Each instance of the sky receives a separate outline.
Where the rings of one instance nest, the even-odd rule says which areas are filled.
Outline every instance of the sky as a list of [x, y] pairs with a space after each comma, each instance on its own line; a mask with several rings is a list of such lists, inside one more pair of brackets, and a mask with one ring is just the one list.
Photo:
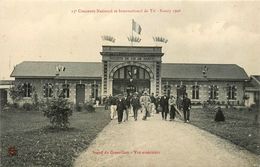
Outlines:
[[[165, 54], [163, 57], [163, 63], [192, 63], [237, 64], [245, 69], [248, 75], [260, 75], [260, 6], [260, 2], [232, 1], [234, 2], [214, 1], [126, 1], [56, 1], [39, 0], [35, 1], [15, 1], [9, 0], [7, 1], [1, 0], [0, 6], [0, 79], [9, 79], [14, 66], [24, 61], [62, 61], [85, 62], [101, 62], [101, 57], [100, 52], [103, 45], [107, 44], [112, 45], [122, 45], [131, 46], [127, 38], [132, 32], [131, 22], [133, 18], [142, 28], [141, 35], [134, 34], [142, 39], [140, 43], [135, 43], [134, 46], [162, 46]], [[108, 35], [112, 36], [116, 39], [115, 43], [110, 43], [101, 39], [102, 35]], [[168, 43], [155, 43], [152, 37], [159, 36], [168, 39]], [[101, 10], [110, 12], [97, 12]]]

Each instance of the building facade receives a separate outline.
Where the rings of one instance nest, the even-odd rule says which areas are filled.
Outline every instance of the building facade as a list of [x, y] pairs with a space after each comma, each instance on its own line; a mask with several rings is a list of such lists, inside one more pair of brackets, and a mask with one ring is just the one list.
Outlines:
[[245, 104], [248, 108], [249, 107], [253, 105], [256, 105], [259, 109], [260, 103], [260, 76], [258, 75], [253, 75], [251, 76], [250, 77], [250, 82], [247, 83], [245, 89], [245, 94], [247, 98], [246, 99]]
[[164, 54], [161, 47], [157, 46], [103, 46], [100, 54], [102, 57], [102, 62], [35, 62], [29, 61], [23, 62], [17, 65], [11, 75], [15, 80], [15, 84], [22, 84], [24, 88], [24, 101], [30, 101], [35, 92], [39, 98], [47, 98], [55, 96], [56, 92], [63, 91], [64, 97], [75, 103], [83, 103], [92, 99], [101, 98], [105, 96], [134, 92], [141, 92], [145, 91], [159, 95], [165, 94], [177, 96], [181, 96], [186, 92], [193, 103], [201, 103], [208, 100], [213, 100], [223, 104], [230, 103], [236, 105], [244, 105], [245, 85], [246, 81], [249, 79], [244, 69], [235, 64], [194, 64], [162, 63], [162, 58]]

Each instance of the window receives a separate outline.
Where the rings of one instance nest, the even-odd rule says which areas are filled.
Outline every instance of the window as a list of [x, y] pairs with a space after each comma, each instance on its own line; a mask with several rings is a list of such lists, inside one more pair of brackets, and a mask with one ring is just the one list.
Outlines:
[[63, 97], [65, 98], [69, 98], [70, 94], [69, 84], [63, 84]]
[[177, 97], [183, 97], [186, 92], [186, 85], [177, 85]]
[[211, 85], [209, 88], [209, 99], [214, 99], [212, 100], [217, 99], [218, 99], [218, 86], [214, 85]]
[[98, 85], [96, 84], [92, 84], [91, 94], [92, 98], [96, 98], [98, 95]]
[[163, 91], [164, 89], [164, 94], [166, 94], [169, 98], [171, 91], [171, 86], [166, 84], [167, 85], [164, 85]]
[[194, 85], [193, 87], [192, 85], [192, 99], [199, 99], [199, 86], [198, 85]]
[[232, 85], [229, 85], [228, 87], [227, 94], [227, 98], [231, 100], [235, 100], [236, 98], [236, 89], [237, 91], [236, 86]]
[[138, 79], [150, 79], [150, 76], [148, 72], [143, 68], [136, 66], [127, 66], [123, 67], [117, 70], [114, 74], [113, 78], [116, 79], [131, 79], [129, 78]]
[[44, 97], [52, 97], [53, 95], [53, 84], [51, 83], [45, 83], [44, 86]]
[[31, 83], [27, 83], [27, 82], [23, 84], [23, 88], [24, 92], [22, 93], [24, 93], [24, 97], [31, 97], [32, 93], [32, 84]]

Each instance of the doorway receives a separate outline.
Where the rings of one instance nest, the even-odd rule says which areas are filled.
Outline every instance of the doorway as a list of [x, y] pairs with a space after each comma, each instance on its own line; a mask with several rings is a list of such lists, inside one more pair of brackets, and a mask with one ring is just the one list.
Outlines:
[[83, 84], [77, 84], [76, 87], [76, 104], [83, 104], [85, 101], [85, 85]]
[[148, 72], [148, 71], [141, 67], [133, 65], [128, 65], [130, 66], [125, 66], [120, 68], [116, 71], [115, 72], [113, 76], [113, 95], [123, 94], [125, 93], [129, 94], [135, 92], [143, 93], [141, 92], [146, 91], [149, 93], [150, 93], [150, 76]]

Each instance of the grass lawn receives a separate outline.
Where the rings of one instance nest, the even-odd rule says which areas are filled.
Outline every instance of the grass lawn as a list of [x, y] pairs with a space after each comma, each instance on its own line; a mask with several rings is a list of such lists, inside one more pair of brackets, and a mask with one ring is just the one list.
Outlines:
[[259, 155], [260, 155], [260, 125], [255, 123], [255, 118], [256, 112], [250, 112], [246, 109], [237, 110], [233, 109], [223, 109], [226, 120], [225, 122], [218, 122], [218, 123], [214, 121], [215, 113], [216, 112], [205, 112], [201, 110], [203, 109], [193, 109], [191, 112], [191, 124], [192, 124], [200, 128], [222, 137], [236, 144], [245, 148], [250, 151]]
[[[97, 108], [95, 113], [79, 112], [74, 112], [70, 119], [70, 128], [65, 131], [56, 131], [49, 128], [49, 120], [43, 116], [43, 114], [39, 112], [23, 112], [11, 111], [1, 112], [0, 116], [1, 126], [1, 148], [0, 152], [1, 160], [1, 165], [9, 167], [14, 166], [72, 166], [74, 158], [82, 151], [88, 147], [91, 142], [96, 136], [110, 121], [109, 113], [102, 108]], [[8, 156], [8, 148], [13, 145], [17, 150], [17, 155], [13, 156]]]

